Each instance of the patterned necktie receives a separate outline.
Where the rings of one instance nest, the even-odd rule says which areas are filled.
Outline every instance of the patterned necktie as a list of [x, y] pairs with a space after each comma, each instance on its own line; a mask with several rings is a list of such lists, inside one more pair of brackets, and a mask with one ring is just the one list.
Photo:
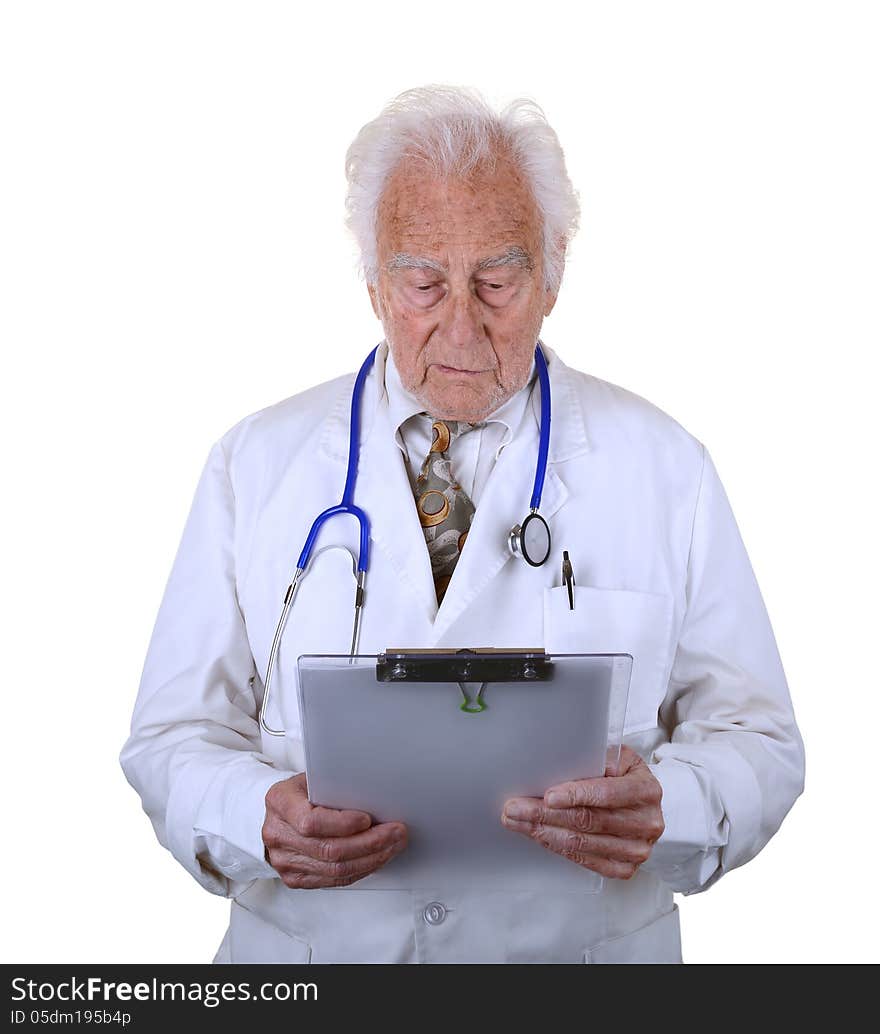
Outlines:
[[447, 420], [434, 420], [432, 426], [433, 440], [430, 451], [422, 465], [415, 487], [418, 516], [424, 532], [431, 563], [438, 603], [441, 603], [462, 550], [475, 512], [475, 507], [452, 473], [447, 453], [452, 443], [463, 434], [473, 429], [477, 425]]

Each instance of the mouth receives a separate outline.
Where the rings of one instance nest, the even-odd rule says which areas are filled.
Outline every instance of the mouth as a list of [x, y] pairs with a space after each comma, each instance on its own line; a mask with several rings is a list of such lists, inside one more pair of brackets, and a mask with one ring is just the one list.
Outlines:
[[433, 368], [445, 375], [465, 376], [469, 376], [473, 377], [490, 372], [489, 370], [480, 370], [464, 369], [437, 363], [438, 364], [432, 364]]

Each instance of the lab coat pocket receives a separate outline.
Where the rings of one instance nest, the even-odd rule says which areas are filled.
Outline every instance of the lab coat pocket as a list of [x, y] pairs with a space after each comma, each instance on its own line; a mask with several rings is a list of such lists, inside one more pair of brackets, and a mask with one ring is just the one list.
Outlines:
[[671, 647], [670, 639], [673, 616], [673, 599], [667, 595], [620, 589], [610, 589], [575, 585], [574, 590], [574, 609], [570, 607], [567, 587], [563, 586], [544, 589], [544, 648], [549, 653], [626, 653], [632, 655], [633, 660], [624, 731], [627, 735], [655, 728], [658, 712], [666, 693]]
[[606, 941], [585, 950], [583, 960], [586, 964], [682, 964], [679, 914], [677, 905], [673, 905], [672, 910], [656, 918], [643, 927], [624, 935]]
[[228, 941], [229, 961], [234, 964], [308, 964], [311, 960], [312, 949], [309, 943], [286, 932], [268, 922], [238, 903], [232, 901]]

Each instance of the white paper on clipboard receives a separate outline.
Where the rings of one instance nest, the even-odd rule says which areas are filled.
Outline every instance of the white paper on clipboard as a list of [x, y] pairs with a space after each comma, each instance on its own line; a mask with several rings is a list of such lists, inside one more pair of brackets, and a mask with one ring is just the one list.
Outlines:
[[409, 844], [403, 853], [356, 885], [361, 888], [400, 889], [458, 886], [509, 890], [541, 888], [584, 893], [600, 891], [602, 878], [501, 825], [503, 802], [511, 796], [542, 796], [549, 786], [567, 780], [604, 774], [609, 746], [620, 743], [632, 662], [628, 654], [552, 655], [552, 676], [543, 681], [485, 682], [482, 695], [486, 711], [468, 714], [460, 709], [464, 691], [474, 698], [479, 684], [450, 682], [389, 683], [377, 680], [377, 656], [304, 656], [299, 658], [298, 699], [310, 800], [319, 805], [368, 811], [376, 821], [403, 821], [409, 828]]

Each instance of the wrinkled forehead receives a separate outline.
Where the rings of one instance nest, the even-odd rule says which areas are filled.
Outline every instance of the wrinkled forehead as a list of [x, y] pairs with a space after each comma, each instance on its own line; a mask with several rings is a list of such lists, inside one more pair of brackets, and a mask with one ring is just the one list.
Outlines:
[[411, 252], [415, 246], [436, 251], [452, 246], [496, 248], [517, 246], [534, 255], [540, 235], [540, 217], [527, 181], [513, 162], [499, 157], [492, 167], [478, 167], [464, 177], [456, 175], [448, 177], [438, 176], [423, 163], [412, 158], [400, 163], [388, 179], [378, 209], [377, 233], [380, 253]]

